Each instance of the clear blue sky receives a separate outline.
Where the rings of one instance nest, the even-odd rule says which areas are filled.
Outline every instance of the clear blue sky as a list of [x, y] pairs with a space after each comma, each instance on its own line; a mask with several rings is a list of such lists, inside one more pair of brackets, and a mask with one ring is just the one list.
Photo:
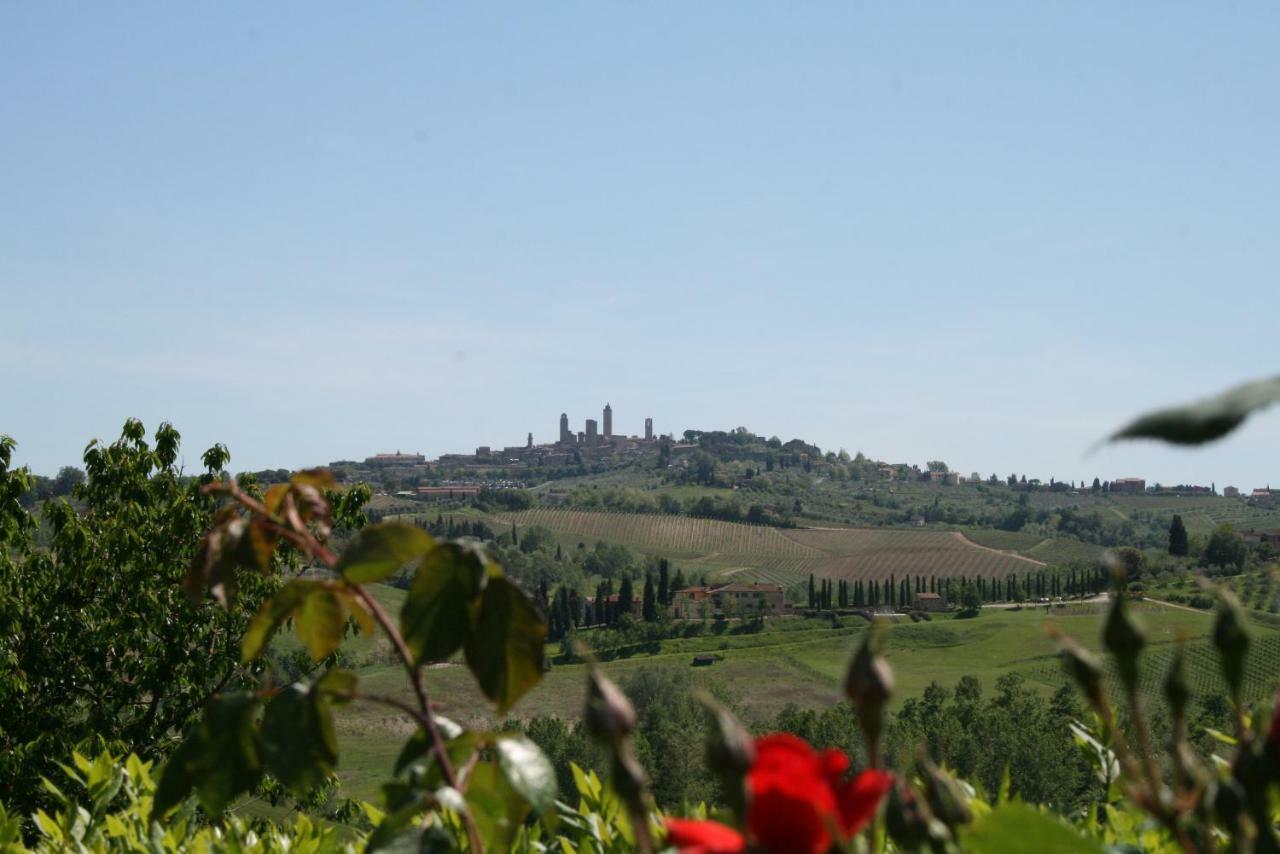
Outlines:
[[611, 401], [618, 430], [638, 433], [647, 414], [661, 431], [745, 427], [901, 462], [940, 458], [960, 469], [1070, 479], [1143, 475], [1152, 480], [1280, 485], [1280, 411], [1259, 417], [1226, 443], [1190, 453], [1130, 443], [1084, 456], [1090, 444], [1136, 412], [1276, 371], [1280, 204], [1280, 6], [1270, 3], [624, 3], [592, 2], [353, 4], [3, 3], [0, 11], [0, 430], [19, 439], [18, 460], [45, 474], [77, 460], [90, 437], [113, 438], [129, 415], [179, 427], [189, 467], [212, 441], [229, 444], [235, 468], [301, 466], [396, 449], [437, 453], [553, 438], [561, 410], [578, 425]]

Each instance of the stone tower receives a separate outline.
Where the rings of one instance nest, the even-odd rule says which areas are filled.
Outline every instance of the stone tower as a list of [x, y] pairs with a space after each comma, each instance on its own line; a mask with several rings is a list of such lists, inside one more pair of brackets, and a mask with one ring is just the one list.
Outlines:
[[567, 414], [563, 413], [560, 417], [559, 429], [560, 443], [565, 444], [573, 444], [573, 437], [569, 430], [569, 424]]
[[650, 416], [645, 419], [645, 433], [644, 438], [650, 441], [654, 438], [653, 433], [653, 420]]
[[612, 410], [610, 404], [606, 403], [603, 412], [603, 434], [606, 439], [612, 438], [613, 433], [612, 426]]
[[585, 423], [586, 429], [586, 444], [591, 445], [596, 445], [599, 435], [597, 422], [593, 419], [587, 419]]

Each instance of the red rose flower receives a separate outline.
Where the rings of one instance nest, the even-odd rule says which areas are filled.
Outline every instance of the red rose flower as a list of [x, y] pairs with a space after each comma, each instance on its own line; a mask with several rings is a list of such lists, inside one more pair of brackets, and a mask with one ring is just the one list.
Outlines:
[[801, 739], [787, 734], [774, 734], [756, 740], [757, 759], [746, 778], [751, 797], [747, 820], [752, 835], [766, 850], [775, 853], [820, 854], [830, 848], [834, 834], [845, 839], [857, 833], [867, 824], [892, 782], [892, 776], [884, 771], [868, 770], [847, 779], [848, 760], [839, 750], [827, 750], [820, 754]]
[[885, 771], [874, 769], [866, 769], [845, 782], [836, 792], [842, 830], [847, 838], [859, 833], [870, 821], [883, 798], [893, 785], [893, 775]]
[[667, 843], [683, 854], [738, 854], [745, 851], [745, 841], [738, 831], [717, 822], [666, 818]]

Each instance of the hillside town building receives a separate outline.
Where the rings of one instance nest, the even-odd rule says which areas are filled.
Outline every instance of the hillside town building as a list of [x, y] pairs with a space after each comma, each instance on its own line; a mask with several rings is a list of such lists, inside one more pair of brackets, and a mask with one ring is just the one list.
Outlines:
[[1111, 481], [1111, 492], [1125, 494], [1143, 494], [1146, 490], [1146, 482], [1144, 478], [1132, 477], [1122, 478]]
[[722, 586], [688, 587], [675, 592], [672, 604], [672, 616], [677, 619], [701, 619], [717, 617], [774, 616], [785, 611], [785, 602], [782, 588], [778, 584], [764, 583], [745, 584], [731, 583]]
[[393, 465], [412, 465], [426, 463], [426, 458], [420, 454], [404, 454], [397, 450], [395, 453], [388, 453], [376, 454], [365, 459], [365, 464], [378, 466]]

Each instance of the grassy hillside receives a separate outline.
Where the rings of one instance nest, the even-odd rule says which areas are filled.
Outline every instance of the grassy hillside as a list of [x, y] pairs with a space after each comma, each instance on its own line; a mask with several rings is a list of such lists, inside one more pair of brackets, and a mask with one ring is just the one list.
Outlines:
[[883, 579], [893, 575], [898, 578], [906, 576], [930, 576], [1003, 577], [1010, 573], [1023, 573], [1040, 568], [1042, 564], [1032, 559], [975, 545], [956, 532], [932, 530], [850, 528], [846, 529], [797, 529], [784, 532], [786, 537], [826, 553], [827, 558], [814, 564], [811, 570], [821, 577], [853, 579]]
[[497, 515], [496, 525], [542, 526], [571, 541], [590, 542], [600, 540], [620, 543], [641, 552], [681, 560], [681, 565], [702, 569], [712, 578], [772, 581], [785, 586], [801, 582], [811, 573], [821, 578], [884, 579], [890, 575], [1002, 577], [1009, 573], [1033, 571], [1042, 565], [1038, 560], [977, 545], [955, 532], [937, 530], [845, 528], [783, 529], [669, 515], [537, 509]]
[[[734, 632], [729, 626], [711, 627], [699, 637], [664, 640], [623, 654], [601, 665], [616, 680], [637, 667], [663, 666], [687, 670], [700, 683], [726, 690], [745, 719], [754, 726], [764, 726], [788, 703], [818, 708], [841, 702], [839, 687], [849, 659], [867, 626], [855, 617], [836, 624], [795, 617], [769, 621], [761, 632]], [[887, 629], [884, 651], [896, 674], [895, 704], [917, 695], [932, 681], [950, 686], [963, 675], [975, 675], [989, 691], [1002, 673], [1017, 672], [1048, 694], [1064, 682], [1046, 625], [1053, 624], [1098, 651], [1104, 605], [1075, 605], [1063, 608], [1011, 610], [985, 609], [979, 618], [964, 620], [942, 617], [928, 623], [899, 622]], [[1143, 681], [1152, 703], [1158, 702], [1159, 683], [1178, 637], [1187, 639], [1190, 684], [1200, 695], [1221, 691], [1214, 653], [1208, 641], [1213, 615], [1152, 604], [1137, 606], [1151, 641]], [[380, 707], [355, 703], [341, 710], [338, 725], [344, 747], [341, 774], [347, 792], [366, 797], [373, 794], [371, 786], [384, 775], [409, 728], [401, 718]], [[513, 711], [516, 716], [552, 715], [576, 719], [583, 705], [586, 670], [582, 664], [554, 665], [541, 683]], [[442, 713], [483, 727], [495, 724], [464, 666], [451, 664], [431, 668], [427, 674], [428, 691]], [[1251, 699], [1268, 695], [1280, 670], [1280, 631], [1258, 625], [1246, 668], [1246, 687]], [[366, 691], [410, 699], [402, 670], [394, 664], [374, 662], [358, 668]], [[693, 654], [710, 651], [722, 657], [710, 667], [692, 667]], [[400, 592], [382, 588], [378, 598], [394, 609]], [[592, 632], [582, 637], [592, 644]]]
[[1095, 562], [1104, 551], [1103, 547], [1067, 538], [1047, 538], [1033, 532], [1023, 531], [1010, 532], [997, 529], [966, 528], [961, 532], [965, 538], [979, 545], [1018, 554], [1048, 564], [1064, 564], [1072, 562]]

